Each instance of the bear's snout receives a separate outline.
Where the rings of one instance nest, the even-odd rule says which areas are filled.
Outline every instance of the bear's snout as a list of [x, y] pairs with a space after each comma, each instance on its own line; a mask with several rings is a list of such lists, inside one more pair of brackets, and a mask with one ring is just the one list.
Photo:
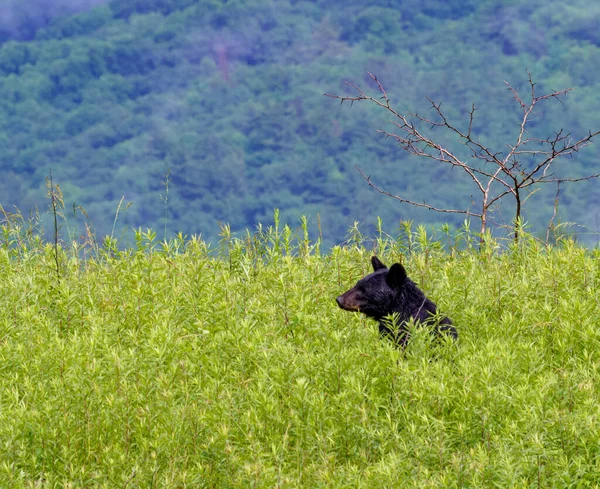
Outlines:
[[339, 307], [345, 310], [350, 311], [359, 311], [360, 305], [357, 301], [356, 294], [353, 288], [345, 293], [337, 297], [336, 301]]

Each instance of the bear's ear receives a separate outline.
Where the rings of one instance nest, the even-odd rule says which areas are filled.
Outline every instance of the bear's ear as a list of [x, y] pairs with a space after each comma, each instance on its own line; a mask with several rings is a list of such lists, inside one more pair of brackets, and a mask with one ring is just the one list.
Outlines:
[[399, 288], [403, 286], [407, 276], [405, 268], [400, 264], [397, 263], [392, 265], [386, 277], [386, 281], [389, 286], [393, 288]]
[[374, 271], [375, 271], [382, 269], [386, 269], [387, 267], [375, 256], [374, 255], [371, 259], [371, 261]]

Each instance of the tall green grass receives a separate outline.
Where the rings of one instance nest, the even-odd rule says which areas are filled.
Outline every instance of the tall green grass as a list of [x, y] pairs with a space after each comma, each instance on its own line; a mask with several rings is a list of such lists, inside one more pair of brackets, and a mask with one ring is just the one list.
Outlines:
[[[599, 255], [566, 240], [550, 248], [529, 237], [502, 249], [489, 237], [483, 250], [467, 230], [433, 240], [423, 231], [406, 227], [399, 238], [382, 235], [374, 241], [364, 241], [357, 228], [347, 243], [323, 254], [303, 230], [276, 225], [236, 239], [224, 228], [220, 245], [212, 251], [199, 239], [180, 236], [160, 243], [153, 231], [135, 231], [135, 247], [120, 251], [113, 241], [67, 240], [55, 248], [22, 224], [4, 222], [0, 263], [0, 487], [98, 487], [115, 488], [160, 487], [268, 488], [529, 487], [594, 487], [600, 484], [599, 327]], [[333, 299], [369, 271], [369, 257], [375, 250], [387, 264], [402, 259], [412, 277], [456, 324], [460, 335], [458, 343], [431, 343], [428, 333], [416, 330], [405, 352], [378, 337], [376, 323], [339, 309]]]

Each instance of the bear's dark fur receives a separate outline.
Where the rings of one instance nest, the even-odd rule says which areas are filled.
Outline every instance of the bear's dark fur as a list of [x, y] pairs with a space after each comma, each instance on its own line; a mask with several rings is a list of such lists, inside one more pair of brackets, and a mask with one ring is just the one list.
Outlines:
[[[337, 303], [342, 309], [360, 312], [378, 321], [380, 334], [391, 338], [404, 348], [408, 339], [408, 331], [407, 322], [412, 319], [415, 324], [432, 324], [434, 333], [448, 335], [454, 339], [458, 337], [457, 331], [450, 319], [444, 316], [437, 316], [435, 303], [428, 299], [422, 291], [407, 276], [406, 271], [400, 263], [393, 264], [389, 269], [374, 255], [371, 259], [374, 272], [359, 280], [354, 287], [336, 298]], [[395, 317], [395, 325], [398, 331], [394, 331], [390, 328], [391, 324], [390, 316]]]

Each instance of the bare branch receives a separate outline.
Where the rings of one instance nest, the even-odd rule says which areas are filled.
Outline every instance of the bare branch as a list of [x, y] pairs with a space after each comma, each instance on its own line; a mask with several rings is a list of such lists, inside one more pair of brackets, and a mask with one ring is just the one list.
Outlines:
[[[600, 134], [600, 130], [594, 133], [590, 132], [588, 136], [574, 143], [564, 145], [560, 148], [556, 149], [558, 144], [566, 140], [570, 136], [560, 137], [562, 130], [557, 135], [554, 140], [549, 140], [545, 141], [551, 146], [551, 151], [547, 152], [539, 152], [547, 157], [539, 163], [531, 170], [525, 173], [520, 182], [520, 184], [524, 184], [533, 179], [533, 178], [540, 170], [544, 169], [542, 176], [543, 179], [548, 168], [557, 158], [573, 154], [589, 144], [594, 137]], [[547, 180], [551, 182], [556, 180]]]
[[600, 173], [594, 174], [583, 177], [577, 178], [558, 178], [540, 179], [534, 183], [546, 183], [555, 182], [560, 183], [573, 182], [577, 182], [588, 181], [600, 177]]
[[380, 188], [373, 183], [370, 176], [367, 176], [360, 168], [356, 167], [368, 184], [370, 186], [380, 193], [387, 196], [391, 197], [401, 202], [410, 204], [419, 207], [423, 207], [437, 212], [448, 213], [455, 213], [468, 215], [480, 218], [482, 217], [481, 214], [472, 212], [468, 210], [454, 209], [447, 209], [437, 208], [426, 203], [425, 202], [421, 203], [412, 201], [398, 196], [390, 193]]
[[416, 118], [434, 127], [444, 127], [458, 135], [461, 140], [463, 140], [465, 145], [472, 151], [474, 157], [478, 159], [483, 160], [488, 163], [492, 163], [502, 167], [502, 162], [498, 157], [499, 153], [494, 153], [488, 148], [472, 137], [472, 127], [475, 109], [474, 103], [469, 113], [469, 119], [468, 132], [464, 133], [455, 126], [450, 123], [441, 109], [441, 104], [437, 104], [428, 97], [427, 99], [442, 121], [442, 123], [436, 122], [417, 114], [412, 115]]

